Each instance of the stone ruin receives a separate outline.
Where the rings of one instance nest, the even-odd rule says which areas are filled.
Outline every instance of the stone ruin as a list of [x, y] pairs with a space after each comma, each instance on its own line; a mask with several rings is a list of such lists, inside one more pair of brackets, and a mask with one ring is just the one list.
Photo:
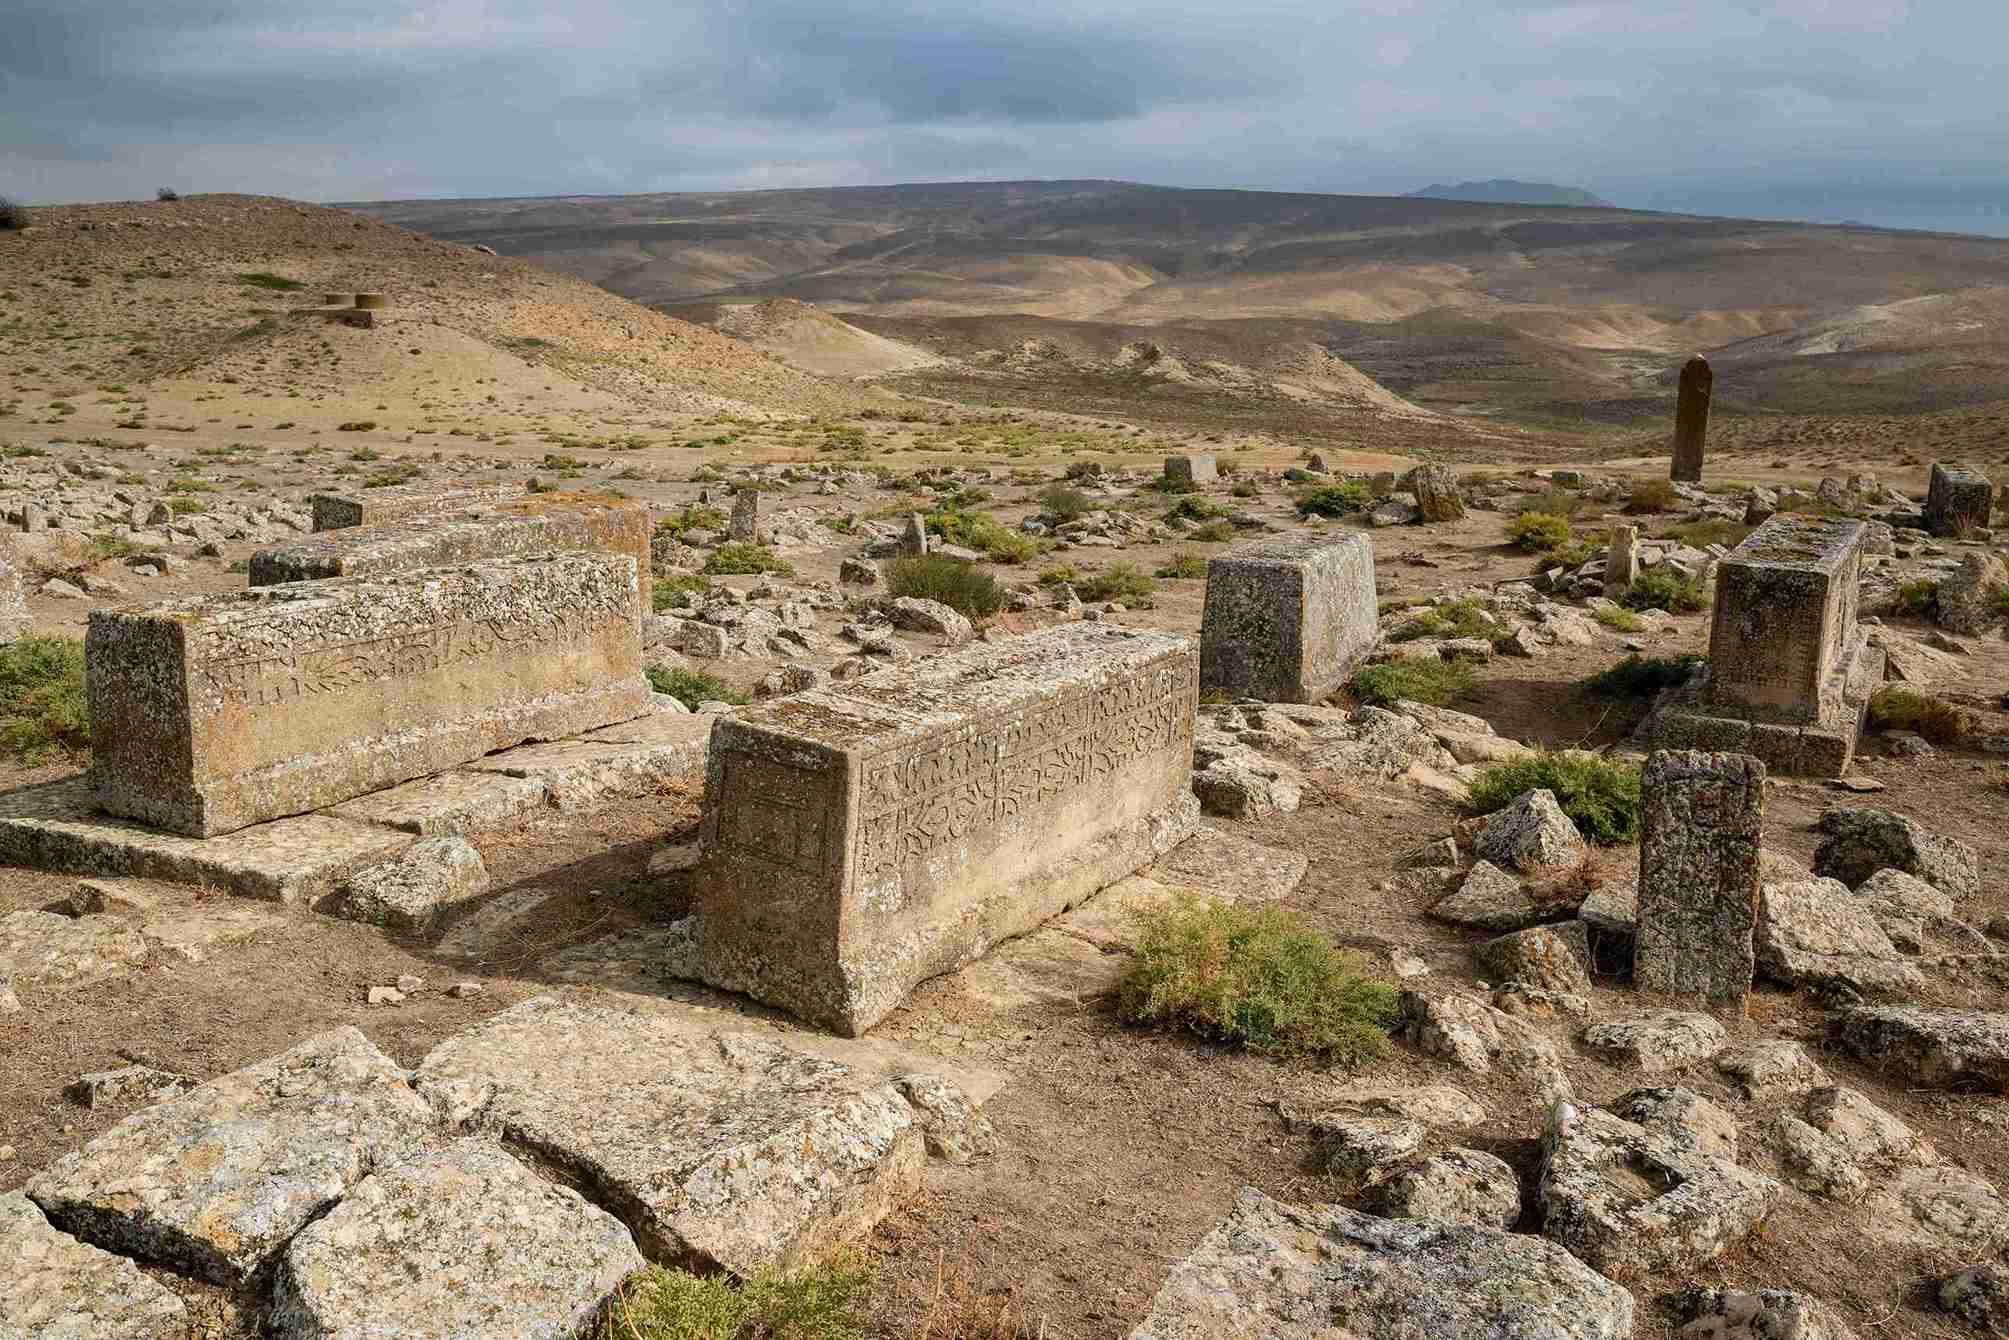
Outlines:
[[1958, 537], [1969, 528], [1985, 528], [1991, 524], [1994, 487], [1986, 472], [1971, 466], [1934, 463], [1930, 468], [1928, 492], [1924, 508], [1924, 527], [1934, 536], [1944, 538]]
[[1868, 529], [1864, 522], [1781, 512], [1762, 525], [1718, 564], [1709, 661], [1687, 685], [1669, 691], [1641, 732], [1657, 748], [1739, 752], [1753, 755], [1778, 773], [1835, 777], [1848, 771], [1871, 692], [1884, 680], [1884, 653], [1857, 618], [1862, 561]]
[[1310, 531], [1243, 543], [1209, 560], [1200, 650], [1201, 692], [1277, 703], [1313, 703], [1335, 691], [1379, 638], [1373, 549], [1367, 537]]
[[1195, 485], [1216, 482], [1219, 477], [1217, 459], [1213, 454], [1169, 455], [1163, 462], [1163, 479], [1177, 485]]

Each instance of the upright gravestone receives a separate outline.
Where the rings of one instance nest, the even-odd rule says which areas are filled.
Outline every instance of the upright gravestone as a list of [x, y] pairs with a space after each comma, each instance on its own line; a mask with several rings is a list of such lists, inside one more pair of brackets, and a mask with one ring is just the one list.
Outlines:
[[1928, 493], [1924, 510], [1926, 529], [1936, 537], [1954, 537], [1970, 527], [1985, 527], [1991, 524], [1993, 500], [1993, 485], [1986, 474], [1969, 466], [1936, 463], [1931, 466]]
[[905, 555], [925, 555], [929, 550], [929, 539], [924, 519], [920, 513], [916, 512], [908, 515], [899, 544], [899, 551]]
[[1165, 479], [1175, 484], [1188, 485], [1215, 482], [1218, 478], [1218, 469], [1216, 457], [1210, 454], [1171, 456], [1165, 458], [1163, 472]]
[[1683, 482], [1701, 482], [1705, 445], [1713, 386], [1713, 371], [1705, 358], [1695, 354], [1681, 369], [1671, 472], [1671, 480]]
[[1627, 591], [1637, 578], [1639, 567], [1639, 531], [1637, 525], [1621, 524], [1612, 527], [1607, 548], [1604, 587], [1606, 597], [1615, 598]]
[[26, 605], [20, 558], [15, 544], [4, 532], [0, 532], [0, 647], [27, 635], [30, 625], [30, 618]]
[[760, 514], [761, 492], [756, 489], [743, 489], [735, 497], [729, 525], [729, 537], [733, 542], [764, 543], [764, 528]]
[[1270, 702], [1312, 703], [1337, 689], [1379, 637], [1373, 549], [1366, 537], [1305, 531], [1237, 546], [1209, 561], [1203, 617], [1200, 675], [1203, 692]]
[[23, 503], [21, 529], [28, 533], [39, 533], [48, 530], [48, 521], [46, 509], [41, 503], [33, 501]]
[[1744, 754], [1664, 751], [1651, 754], [1642, 774], [1640, 867], [1633, 972], [1637, 989], [1742, 1007], [1753, 977], [1766, 771], [1763, 762]]

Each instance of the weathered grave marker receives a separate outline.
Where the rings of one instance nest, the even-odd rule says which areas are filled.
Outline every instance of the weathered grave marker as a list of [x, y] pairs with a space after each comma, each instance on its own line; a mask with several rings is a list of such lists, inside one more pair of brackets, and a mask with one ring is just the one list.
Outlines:
[[899, 546], [901, 553], [907, 555], [924, 555], [929, 551], [930, 543], [924, 519], [920, 513], [914, 512], [909, 514], [906, 520]]
[[521, 483], [494, 485], [419, 483], [374, 489], [358, 489], [351, 493], [319, 493], [311, 496], [312, 530], [319, 532], [358, 526], [375, 526], [415, 515], [434, 513], [524, 497], [526, 492]]
[[764, 543], [764, 528], [760, 514], [761, 494], [759, 490], [748, 488], [740, 490], [735, 497], [729, 524], [729, 537], [733, 542]]
[[1241, 544], [1210, 560], [1208, 567], [1200, 659], [1202, 691], [1271, 702], [1311, 703], [1338, 688], [1378, 636], [1373, 550], [1366, 537], [1308, 531]]
[[1702, 477], [1705, 445], [1713, 386], [1713, 370], [1702, 356], [1694, 355], [1685, 363], [1680, 373], [1671, 475], [1672, 481], [1699, 482]]
[[1217, 458], [1211, 454], [1166, 456], [1163, 466], [1164, 479], [1178, 484], [1191, 485], [1215, 482], [1219, 479]]
[[1969, 466], [1934, 463], [1930, 470], [1928, 494], [1924, 510], [1926, 529], [1933, 535], [1944, 538], [1956, 536], [1969, 527], [1988, 527], [1991, 523], [1994, 487], [1985, 473]]
[[1604, 587], [1606, 596], [1615, 598], [1628, 590], [1637, 578], [1639, 569], [1639, 529], [1636, 525], [1623, 524], [1612, 527], [1607, 548]]
[[873, 1026], [921, 980], [958, 968], [1146, 864], [1190, 831], [1198, 813], [1189, 790], [1198, 664], [1188, 639], [1083, 622], [964, 650], [807, 692], [717, 722], [709, 759], [696, 898], [704, 978], [853, 1036]]
[[1642, 817], [1637, 931], [1634, 950], [1634, 983], [1640, 990], [1704, 998], [1711, 1003], [1743, 1003], [1753, 976], [1766, 768], [1759, 760], [1743, 754], [1664, 751], [1651, 754], [1642, 774]]

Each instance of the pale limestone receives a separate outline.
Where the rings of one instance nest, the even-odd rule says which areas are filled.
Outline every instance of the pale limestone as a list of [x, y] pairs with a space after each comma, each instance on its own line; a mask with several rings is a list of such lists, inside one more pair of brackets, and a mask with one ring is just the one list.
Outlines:
[[189, 1324], [185, 1306], [175, 1294], [142, 1273], [131, 1262], [80, 1242], [50, 1225], [39, 1208], [19, 1192], [0, 1193], [0, 1292], [0, 1336], [7, 1340], [185, 1340]]

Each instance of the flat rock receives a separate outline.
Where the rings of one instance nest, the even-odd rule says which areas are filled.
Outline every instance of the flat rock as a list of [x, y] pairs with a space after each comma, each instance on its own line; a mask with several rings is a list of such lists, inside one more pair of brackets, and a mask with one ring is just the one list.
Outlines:
[[2009, 1014], [1930, 1007], [1870, 1006], [1846, 1010], [1833, 1029], [1843, 1047], [1872, 1068], [1916, 1086], [1944, 1088], [1979, 1087], [1998, 1094], [2009, 1090]]
[[1222, 1337], [1259, 1337], [1263, 1340], [1338, 1340], [1340, 1318], [1349, 1333], [1378, 1340], [1428, 1340], [1486, 1336], [1509, 1340], [1630, 1340], [1635, 1306], [1629, 1292], [1590, 1271], [1564, 1251], [1537, 1238], [1422, 1220], [1383, 1220], [1331, 1205], [1291, 1207], [1244, 1187], [1228, 1217], [1176, 1266], [1129, 1340], [1218, 1340]]
[[70, 989], [128, 973], [145, 962], [147, 950], [142, 937], [122, 918], [103, 914], [71, 918], [39, 911], [20, 911], [0, 917], [0, 979], [10, 979], [16, 987], [27, 985]]
[[1680, 1300], [1680, 1311], [1686, 1322], [1677, 1334], [1680, 1340], [1857, 1340], [1856, 1335], [1827, 1305], [1805, 1294], [1780, 1290], [1752, 1292], [1715, 1288], [1693, 1289]]
[[163, 906], [141, 923], [139, 932], [149, 947], [187, 963], [204, 962], [212, 951], [225, 946], [243, 943], [285, 924], [294, 915], [285, 908], [255, 900], [236, 898], [216, 898], [191, 901], [185, 899]]
[[1311, 1127], [1323, 1140], [1320, 1160], [1329, 1171], [1345, 1173], [1371, 1173], [1391, 1166], [1415, 1155], [1428, 1138], [1429, 1129], [1420, 1122], [1398, 1117], [1363, 1117], [1329, 1114], [1313, 1118]]
[[1718, 1104], [1688, 1088], [1675, 1086], [1638, 1089], [1624, 1095], [1611, 1104], [1611, 1111], [1620, 1118], [1704, 1154], [1736, 1162], [1739, 1152], [1739, 1131], [1735, 1117]]
[[1524, 874], [1566, 869], [1580, 863], [1588, 849], [1579, 831], [1562, 809], [1551, 791], [1544, 789], [1528, 792], [1488, 818], [1473, 846], [1476, 857]]
[[1600, 1110], [1573, 1110], [1561, 1105], [1552, 1113], [1543, 1139], [1544, 1157], [1539, 1194], [1545, 1213], [1543, 1233], [1604, 1274], [1692, 1270], [1739, 1243], [1775, 1207], [1784, 1189], [1776, 1181]]
[[1437, 901], [1429, 910], [1431, 918], [1453, 924], [1495, 931], [1511, 931], [1529, 926], [1541, 919], [1543, 913], [1521, 877], [1482, 859], [1473, 865], [1458, 890]]
[[1616, 1063], [1628, 1065], [1649, 1073], [1657, 1073], [1713, 1057], [1725, 1047], [1728, 1038], [1720, 1022], [1706, 1014], [1673, 1010], [1646, 1010], [1588, 1027], [1581, 1036], [1585, 1046]]
[[1981, 891], [1976, 853], [1970, 845], [1935, 833], [1907, 817], [1877, 808], [1836, 806], [1824, 811], [1818, 824], [1826, 836], [1816, 852], [1813, 867], [1816, 874], [1837, 879], [1854, 888], [1884, 869], [1896, 869], [1917, 877], [1956, 898], [1973, 898]]
[[435, 946], [439, 953], [453, 958], [479, 961], [498, 956], [509, 940], [543, 904], [558, 895], [556, 890], [537, 886], [526, 886], [508, 890], [485, 901], [452, 923], [440, 937]]
[[28, 1193], [57, 1224], [85, 1239], [143, 1260], [166, 1264], [225, 1285], [236, 1285], [267, 1266], [291, 1237], [349, 1191], [370, 1169], [415, 1150], [438, 1129], [429, 1109], [407, 1084], [405, 1073], [352, 1026], [320, 1034], [279, 1055], [211, 1081], [178, 1098], [138, 1112], [52, 1165], [28, 1184]]
[[142, 1065], [132, 1065], [108, 1071], [85, 1073], [65, 1089], [65, 1097], [87, 1108], [134, 1102], [155, 1102], [180, 1095], [192, 1086], [192, 1082], [180, 1076]]
[[131, 1262], [81, 1242], [51, 1226], [40, 1208], [19, 1192], [0, 1193], [0, 1258], [8, 1267], [0, 1273], [0, 1335], [9, 1340], [181, 1340], [189, 1334], [186, 1307], [174, 1293], [146, 1276]]
[[1764, 883], [1761, 888], [1755, 942], [1756, 964], [1763, 977], [1789, 987], [1840, 984], [1871, 997], [1910, 997], [1924, 987], [1923, 973], [1900, 954], [1867, 904], [1836, 879], [1818, 878], [1805, 881]]
[[1519, 1179], [1512, 1168], [1492, 1153], [1456, 1147], [1428, 1160], [1400, 1169], [1385, 1183], [1377, 1204], [1380, 1213], [1389, 1218], [1423, 1219], [1490, 1230], [1510, 1230], [1522, 1214]]
[[1480, 945], [1474, 953], [1495, 981], [1516, 982], [1547, 991], [1586, 995], [1591, 991], [1587, 970], [1589, 951], [1586, 928], [1580, 921], [1514, 931]]
[[1811, 1088], [1823, 1081], [1823, 1071], [1799, 1042], [1781, 1039], [1771, 1039], [1741, 1046], [1719, 1055], [1715, 1060], [1716, 1069], [1733, 1082], [1748, 1101], [1778, 1093], [1791, 1093]]
[[1335, 1107], [1376, 1115], [1400, 1116], [1440, 1128], [1466, 1129], [1482, 1124], [1487, 1118], [1487, 1108], [1462, 1090], [1448, 1086], [1420, 1086], [1405, 1088], [1366, 1087], [1342, 1089], [1329, 1097]]
[[1908, 1169], [1882, 1184], [1867, 1206], [1867, 1231], [1871, 1236], [1895, 1245], [1955, 1250], [1974, 1255], [1993, 1255], [2009, 1245], [2009, 1210], [1991, 1182], [1953, 1166], [1942, 1164]]
[[1269, 902], [1296, 889], [1308, 870], [1308, 857], [1303, 853], [1260, 843], [1234, 832], [1205, 825], [1140, 873], [1164, 885], [1195, 889], [1220, 900], [1232, 902]]
[[1936, 1150], [1903, 1122], [1851, 1088], [1830, 1085], [1809, 1093], [1798, 1114], [1782, 1113], [1773, 1127], [1780, 1150], [1780, 1166], [1786, 1179], [1808, 1193], [1838, 1200], [1855, 1201], [1873, 1184], [1887, 1181], [1890, 1170], [1904, 1166], [1923, 1166], [1937, 1162]]
[[449, 833], [421, 838], [391, 861], [364, 869], [350, 878], [344, 891], [336, 898], [334, 910], [345, 918], [399, 930], [425, 932], [448, 910], [487, 891], [489, 875], [479, 852], [459, 834]]
[[531, 1149], [617, 1211], [651, 1260], [709, 1263], [745, 1276], [769, 1265], [792, 1270], [863, 1234], [917, 1186], [925, 1154], [922, 1127], [896, 1084], [779, 1044], [735, 1034], [697, 1035], [656, 1018], [537, 997], [435, 1047], [416, 1071], [417, 1088], [446, 1122]]
[[1570, 1097], [1571, 1090], [1556, 1044], [1527, 1023], [1470, 997], [1454, 994], [1433, 998], [1411, 990], [1400, 997], [1402, 1031], [1423, 1054], [1445, 1060], [1474, 1073], [1489, 1073], [1497, 1066], [1524, 1078], [1547, 1103]]
[[[485, 771], [453, 770], [402, 784], [330, 807], [326, 814], [359, 822], [380, 824], [423, 836], [460, 832], [497, 825], [546, 806], [544, 779]], [[505, 759], [513, 750], [496, 757]]]
[[545, 1181], [486, 1140], [464, 1139], [388, 1166], [364, 1178], [338, 1206], [300, 1233], [286, 1250], [275, 1284], [271, 1326], [279, 1336], [314, 1340], [398, 1335], [521, 1337], [525, 1340], [568, 1340], [584, 1333], [626, 1276], [644, 1265], [626, 1227], [570, 1189]]

